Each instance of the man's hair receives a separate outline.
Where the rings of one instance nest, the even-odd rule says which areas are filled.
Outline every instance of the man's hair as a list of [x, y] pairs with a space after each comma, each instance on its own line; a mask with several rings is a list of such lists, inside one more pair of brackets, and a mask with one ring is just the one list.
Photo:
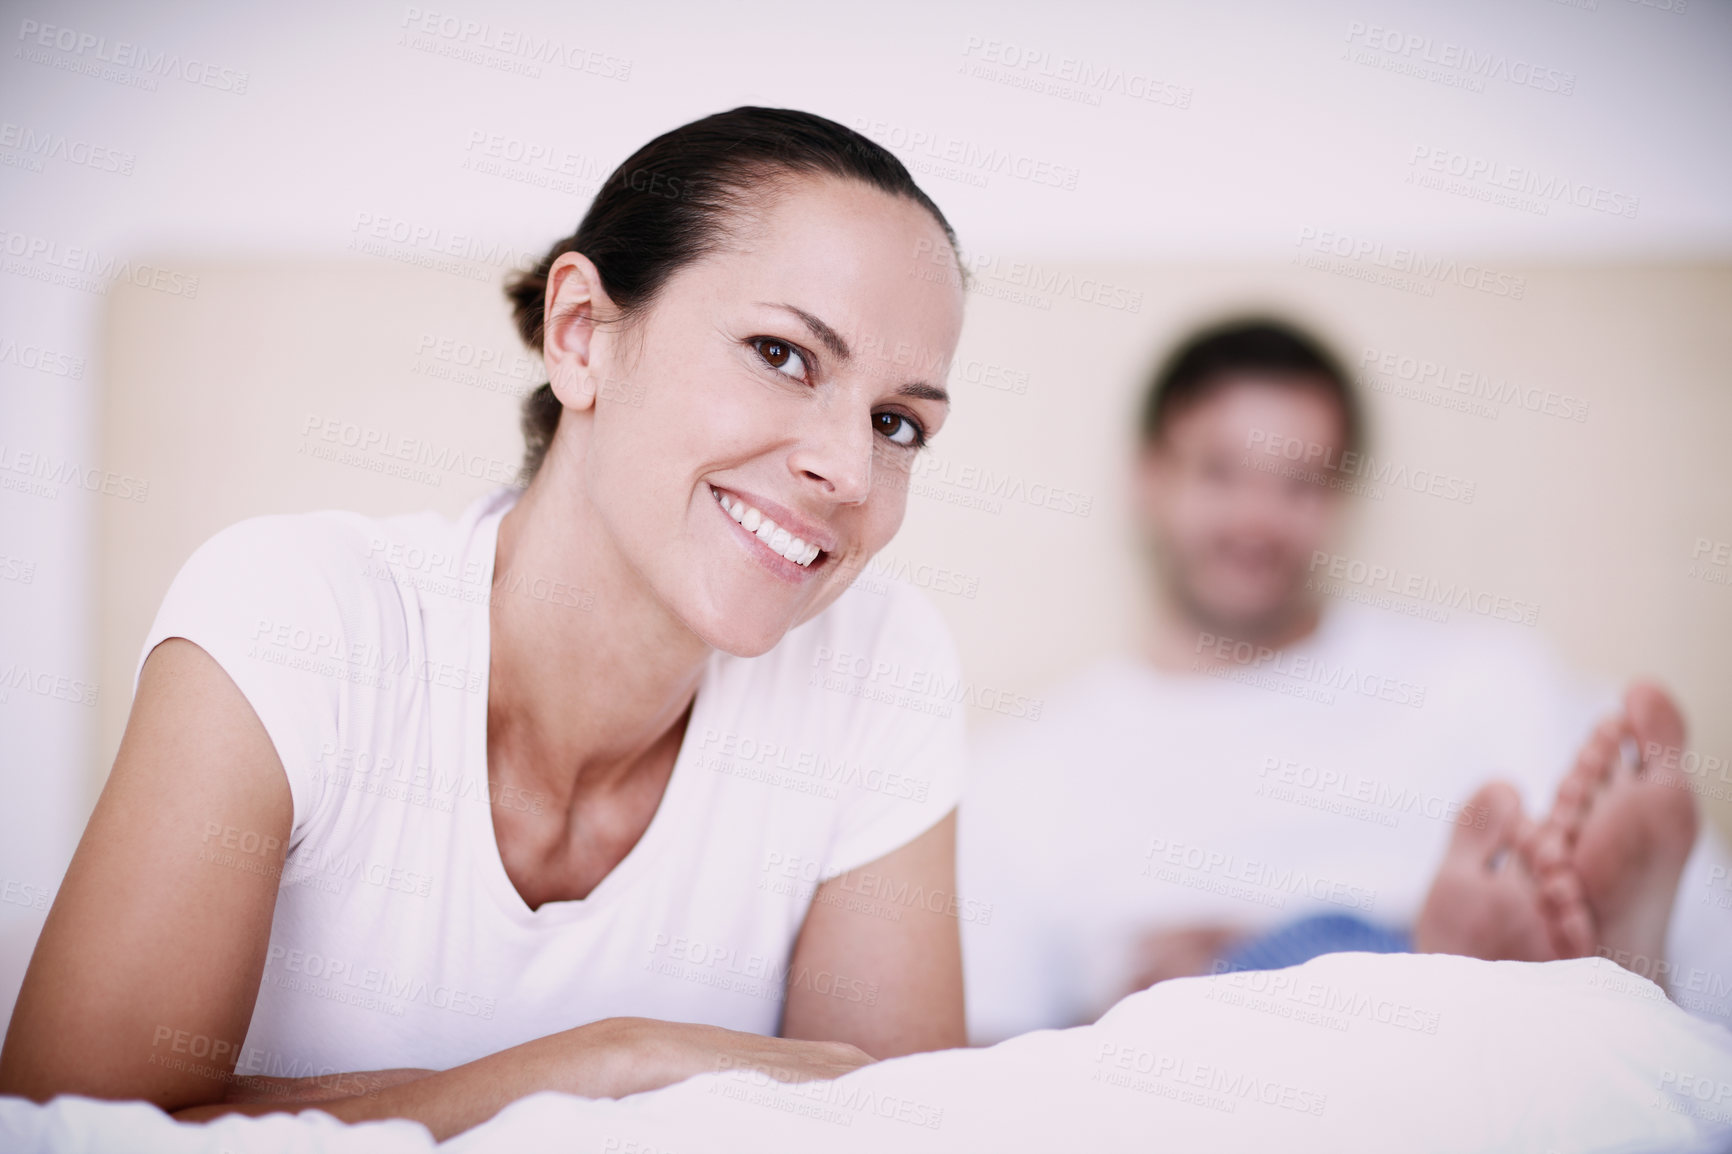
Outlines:
[[1144, 446], [1159, 442], [1178, 413], [1197, 404], [1223, 388], [1252, 376], [1263, 381], [1324, 392], [1335, 404], [1341, 421], [1343, 451], [1362, 452], [1363, 420], [1358, 397], [1339, 360], [1319, 340], [1282, 321], [1264, 317], [1236, 318], [1196, 331], [1176, 347], [1153, 378], [1146, 395], [1140, 423], [1140, 436]]

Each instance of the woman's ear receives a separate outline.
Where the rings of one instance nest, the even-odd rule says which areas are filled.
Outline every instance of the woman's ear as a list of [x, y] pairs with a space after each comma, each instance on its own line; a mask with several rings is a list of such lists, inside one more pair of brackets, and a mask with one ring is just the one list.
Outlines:
[[593, 406], [597, 390], [591, 367], [597, 329], [597, 314], [612, 309], [594, 264], [581, 253], [569, 252], [561, 255], [549, 269], [544, 317], [543, 355], [550, 385], [563, 407], [582, 410]]

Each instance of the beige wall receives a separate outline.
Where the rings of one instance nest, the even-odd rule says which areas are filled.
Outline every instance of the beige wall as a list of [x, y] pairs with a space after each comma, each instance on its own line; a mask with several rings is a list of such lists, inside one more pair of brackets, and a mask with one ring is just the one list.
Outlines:
[[[1073, 266], [1041, 261], [1032, 275], [1002, 263], [979, 278], [952, 388], [958, 401], [885, 560], [942, 565], [975, 594], [938, 593], [973, 679], [1029, 696], [1090, 658], [1128, 646], [1140, 618], [1139, 569], [1126, 532], [1127, 427], [1152, 361], [1185, 326], [1223, 311], [1262, 305], [1315, 323], [1355, 366], [1368, 348], [1557, 394], [1588, 405], [1581, 422], [1488, 401], [1495, 419], [1368, 389], [1375, 453], [1399, 467], [1439, 471], [1475, 485], [1471, 504], [1394, 488], [1362, 507], [1351, 555], [1537, 603], [1540, 630], [1579, 666], [1609, 677], [1656, 674], [1678, 687], [1695, 728], [1693, 746], [1717, 758], [1731, 756], [1732, 588], [1691, 574], [1696, 541], [1732, 542], [1732, 380], [1732, 266], [1500, 267], [1520, 301], [1418, 277], [1398, 288], [1355, 278], [1371, 266]], [[220, 527], [254, 513], [339, 507], [380, 514], [430, 507], [454, 513], [492, 481], [446, 472], [434, 484], [306, 455], [308, 419], [335, 420], [461, 454], [497, 476], [512, 472], [519, 456], [515, 394], [530, 382], [495, 284], [380, 262], [191, 267], [201, 277], [198, 305], [146, 290], [116, 290], [105, 339], [104, 465], [151, 483], [145, 502], [103, 501], [98, 661], [104, 686], [93, 792], [118, 746], [139, 646], [162, 592], [189, 551]], [[1050, 491], [1085, 516], [1006, 498], [1002, 483], [1025, 495]], [[487, 354], [489, 365], [467, 368], [438, 354], [446, 340]], [[1108, 282], [1136, 312], [1086, 301]]]

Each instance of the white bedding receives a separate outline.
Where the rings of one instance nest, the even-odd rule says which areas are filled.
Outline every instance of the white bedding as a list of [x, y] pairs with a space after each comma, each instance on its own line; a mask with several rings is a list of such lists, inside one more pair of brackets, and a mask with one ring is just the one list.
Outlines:
[[[1125, 999], [1094, 1026], [1024, 1035], [988, 1049], [950, 1051], [882, 1062], [832, 1082], [785, 1085], [753, 1072], [717, 1073], [616, 1102], [545, 1093], [523, 1099], [489, 1122], [438, 1147], [449, 1154], [545, 1149], [600, 1154], [687, 1154], [694, 1151], [876, 1151], [1075, 1150], [1440, 1151], [1732, 1151], [1732, 1033], [1672, 1007], [1653, 985], [1599, 958], [1542, 964], [1494, 963], [1436, 955], [1335, 954], [1288, 970], [1173, 981]], [[252, 1151], [275, 1150], [427, 1151], [434, 1147], [425, 1129], [405, 1121], [345, 1127], [317, 1111], [261, 1119], [229, 1118], [203, 1127], [177, 1124], [147, 1105], [62, 1098], [45, 1107], [0, 1098], [0, 1150]]]

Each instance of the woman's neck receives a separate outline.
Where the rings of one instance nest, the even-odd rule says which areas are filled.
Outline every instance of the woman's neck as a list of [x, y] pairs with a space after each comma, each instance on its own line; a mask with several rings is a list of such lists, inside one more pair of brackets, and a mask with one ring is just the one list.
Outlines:
[[660, 602], [621, 556], [577, 479], [579, 461], [555, 458], [557, 440], [540, 472], [499, 525], [491, 605], [490, 684], [488, 702], [488, 756], [494, 782], [547, 792], [560, 805], [579, 793], [605, 792], [625, 784], [639, 764], [658, 761], [691, 702], [711, 650]]

